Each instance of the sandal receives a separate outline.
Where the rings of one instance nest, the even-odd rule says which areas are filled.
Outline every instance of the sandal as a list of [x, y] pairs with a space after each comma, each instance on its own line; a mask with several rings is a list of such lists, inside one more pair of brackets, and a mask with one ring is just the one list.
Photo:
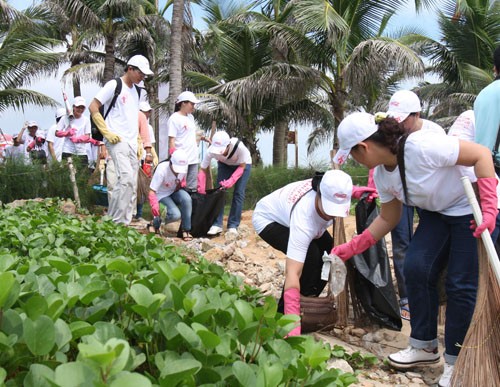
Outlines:
[[189, 241], [193, 240], [193, 236], [191, 235], [189, 231], [182, 231], [182, 237], [183, 241]]
[[401, 305], [400, 308], [400, 314], [402, 319], [409, 321], [410, 319], [410, 311], [408, 303], [407, 304]]

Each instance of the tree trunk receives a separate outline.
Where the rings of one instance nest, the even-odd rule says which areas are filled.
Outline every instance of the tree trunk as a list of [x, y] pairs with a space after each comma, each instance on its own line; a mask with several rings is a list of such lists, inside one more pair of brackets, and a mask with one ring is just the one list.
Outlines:
[[287, 161], [287, 155], [286, 151], [287, 147], [287, 141], [288, 121], [280, 121], [275, 127], [273, 139], [273, 166], [278, 166], [285, 165]]
[[174, 0], [173, 7], [171, 29], [170, 57], [169, 72], [169, 109], [170, 115], [174, 110], [175, 100], [182, 90], [182, 59], [183, 55], [182, 48], [182, 32], [184, 21], [184, 10], [185, 0]]
[[103, 84], [114, 78], [115, 70], [115, 36], [113, 32], [110, 32], [105, 35], [105, 63], [103, 75], [103, 81], [102, 79]]

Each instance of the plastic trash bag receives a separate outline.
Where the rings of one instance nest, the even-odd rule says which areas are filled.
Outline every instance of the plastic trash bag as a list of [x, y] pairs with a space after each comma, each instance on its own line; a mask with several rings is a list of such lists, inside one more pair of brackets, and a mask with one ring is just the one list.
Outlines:
[[[352, 268], [354, 288], [355, 293], [363, 308], [372, 321], [394, 330], [400, 330], [402, 326], [399, 304], [393, 284], [388, 255], [384, 237], [373, 246], [361, 254], [356, 255], [346, 262]], [[358, 235], [362, 233], [377, 216], [380, 213], [375, 201], [371, 203], [367, 203], [364, 196], [355, 207], [356, 223]]]

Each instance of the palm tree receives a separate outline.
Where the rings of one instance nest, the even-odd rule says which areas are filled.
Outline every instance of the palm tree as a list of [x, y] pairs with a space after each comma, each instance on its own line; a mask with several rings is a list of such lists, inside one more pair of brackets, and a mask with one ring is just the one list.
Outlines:
[[171, 25], [170, 46], [169, 89], [169, 111], [171, 114], [174, 110], [175, 98], [182, 90], [182, 59], [183, 55], [182, 50], [182, 43], [184, 20], [184, 16], [185, 0], [174, 0], [173, 3], [172, 20]]
[[0, 112], [11, 107], [23, 110], [25, 105], [30, 104], [41, 106], [56, 106], [57, 102], [41, 93], [21, 88], [39, 75], [53, 75], [57, 70], [62, 60], [62, 54], [53, 51], [61, 42], [53, 39], [38, 25], [37, 21], [44, 18], [45, 14], [32, 7], [22, 12], [17, 11], [6, 3], [2, 1], [0, 5]]

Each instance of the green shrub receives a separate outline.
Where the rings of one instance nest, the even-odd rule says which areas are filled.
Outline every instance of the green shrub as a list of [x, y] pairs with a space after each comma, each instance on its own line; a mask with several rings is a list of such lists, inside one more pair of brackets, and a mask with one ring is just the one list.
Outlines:
[[0, 383], [9, 386], [149, 386], [153, 384], [163, 386], [346, 386], [356, 381], [354, 375], [326, 369], [326, 362], [332, 354], [331, 346], [316, 341], [312, 336], [284, 337], [298, 320], [298, 316], [277, 314], [276, 299], [261, 296], [259, 290], [245, 285], [242, 278], [229, 275], [223, 268], [200, 257], [186, 258], [179, 248], [166, 244], [152, 234], [142, 235], [131, 229], [114, 223], [107, 218], [66, 216], [59, 213], [56, 201], [48, 199], [41, 203], [28, 202], [24, 207], [0, 209]]

